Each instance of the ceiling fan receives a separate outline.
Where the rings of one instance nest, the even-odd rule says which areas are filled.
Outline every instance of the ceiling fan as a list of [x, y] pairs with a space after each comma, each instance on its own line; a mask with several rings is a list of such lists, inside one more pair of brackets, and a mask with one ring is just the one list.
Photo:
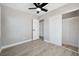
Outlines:
[[37, 10], [37, 14], [41, 11], [47, 12], [48, 10], [44, 8], [42, 8], [48, 4], [49, 3], [32, 3], [36, 6], [32, 8], [28, 8], [31, 9], [36, 9]]

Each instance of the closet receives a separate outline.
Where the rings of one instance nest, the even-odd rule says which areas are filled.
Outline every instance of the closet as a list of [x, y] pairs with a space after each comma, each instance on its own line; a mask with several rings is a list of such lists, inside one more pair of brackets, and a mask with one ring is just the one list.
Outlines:
[[77, 52], [78, 52], [79, 44], [79, 10], [75, 10], [77, 11], [68, 12], [70, 13], [63, 14], [62, 19], [62, 45], [67, 48], [71, 49]]

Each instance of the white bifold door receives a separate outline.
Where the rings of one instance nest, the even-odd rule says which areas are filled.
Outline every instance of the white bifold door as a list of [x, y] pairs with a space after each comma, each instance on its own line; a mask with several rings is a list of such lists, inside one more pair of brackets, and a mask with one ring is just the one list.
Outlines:
[[33, 40], [39, 39], [39, 20], [35, 19], [33, 19]]

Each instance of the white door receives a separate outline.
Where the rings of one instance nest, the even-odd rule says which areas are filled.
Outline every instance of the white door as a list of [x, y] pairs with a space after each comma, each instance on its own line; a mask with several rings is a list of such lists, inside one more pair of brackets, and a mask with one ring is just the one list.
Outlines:
[[39, 39], [39, 20], [35, 19], [33, 19], [33, 40]]

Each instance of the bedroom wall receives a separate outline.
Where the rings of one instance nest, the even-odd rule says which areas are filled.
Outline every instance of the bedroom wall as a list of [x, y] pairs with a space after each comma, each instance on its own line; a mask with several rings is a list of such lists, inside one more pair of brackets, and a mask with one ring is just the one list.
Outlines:
[[2, 19], [1, 24], [2, 22], [1, 27], [2, 32], [1, 30], [2, 34], [2, 46], [4, 46], [16, 43], [29, 40], [32, 40], [32, 20], [36, 18], [36, 17], [24, 12], [22, 12], [18, 10], [10, 8], [11, 7], [2, 6], [2, 10], [1, 13]]
[[47, 17], [45, 20], [44, 18], [44, 40], [50, 41], [49, 38], [49, 21]]
[[62, 46], [62, 16], [61, 15], [57, 15], [52, 17], [49, 19], [49, 39], [51, 42], [52, 43], [57, 45]]

